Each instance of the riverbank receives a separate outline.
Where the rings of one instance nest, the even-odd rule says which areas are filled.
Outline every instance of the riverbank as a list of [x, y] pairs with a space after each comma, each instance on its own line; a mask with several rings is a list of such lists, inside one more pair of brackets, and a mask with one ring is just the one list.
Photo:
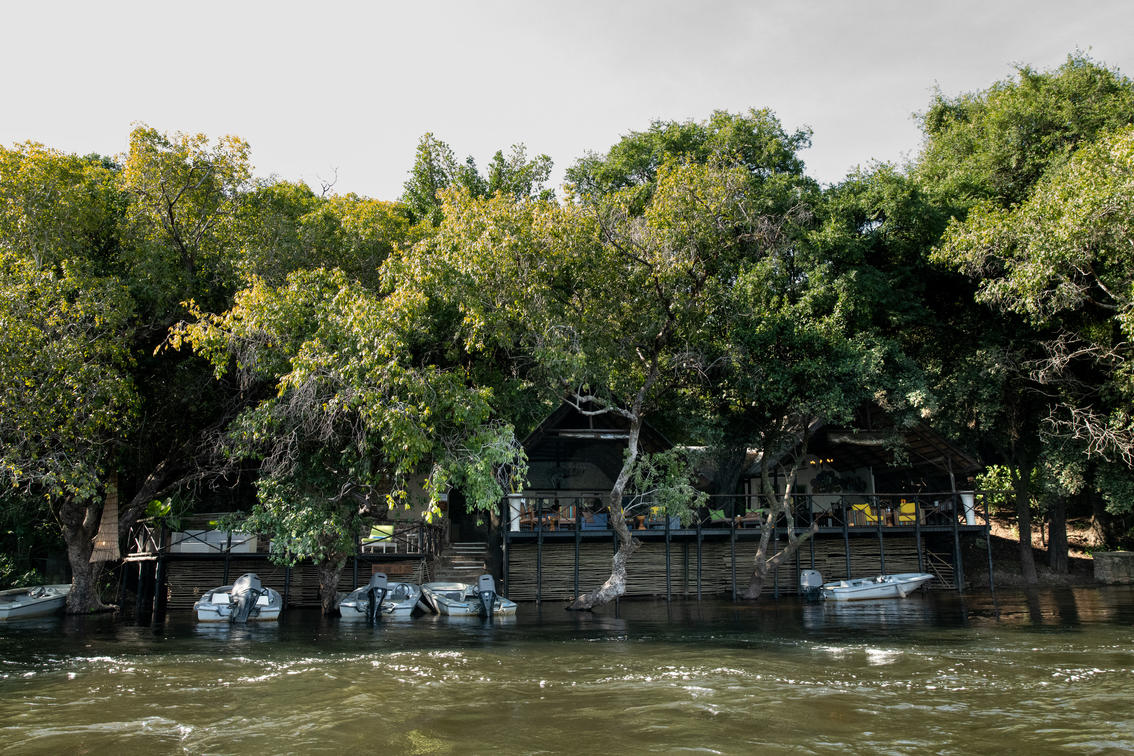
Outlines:
[[[1068, 521], [1069, 568], [1067, 573], [1054, 572], [1049, 566], [1049, 557], [1045, 534], [1040, 528], [1033, 528], [1031, 540], [1039, 586], [1082, 586], [1095, 585], [1094, 566], [1091, 551], [1098, 547], [1098, 539], [1088, 520]], [[1016, 588], [1026, 586], [1020, 565], [1018, 530], [1013, 519], [1006, 517], [993, 517], [991, 531], [992, 562], [994, 583], [997, 588]], [[984, 539], [974, 539], [964, 554], [967, 583], [978, 588], [988, 585], [988, 554]]]

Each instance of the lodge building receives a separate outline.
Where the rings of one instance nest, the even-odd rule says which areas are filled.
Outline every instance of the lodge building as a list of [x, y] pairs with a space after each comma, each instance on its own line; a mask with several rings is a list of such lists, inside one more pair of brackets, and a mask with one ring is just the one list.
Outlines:
[[[360, 534], [357, 552], [343, 572], [339, 590], [350, 591], [376, 571], [420, 581], [488, 570], [496, 576], [504, 594], [517, 601], [567, 601], [607, 579], [618, 539], [609, 526], [609, 493], [621, 466], [628, 435], [626, 421], [614, 415], [584, 415], [564, 403], [525, 440], [529, 468], [528, 487], [505, 498], [496, 513], [469, 512], [459, 491], [451, 492], [441, 524], [425, 524], [416, 513], [400, 513]], [[986, 496], [972, 489], [972, 479], [981, 468], [978, 461], [922, 424], [900, 429], [878, 407], [865, 407], [847, 428], [813, 424], [793, 489], [794, 519], [776, 523], [771, 554], [787, 539], [788, 529], [807, 530], [816, 522], [818, 530], [765, 584], [766, 595], [795, 594], [800, 570], [816, 569], [827, 579], [863, 577], [882, 573], [929, 572], [936, 576], [932, 588], [965, 588], [962, 554], [967, 540], [990, 540]], [[735, 597], [747, 585], [762, 527], [759, 454], [751, 453], [735, 494], [713, 495], [684, 523], [644, 501], [626, 517], [641, 546], [629, 563], [626, 596], [678, 598]], [[318, 584], [312, 564], [281, 568], [268, 560], [269, 543], [253, 534], [228, 533], [207, 528], [214, 515], [201, 515], [178, 530], [143, 521], [132, 535], [127, 563], [137, 563], [135, 595], [141, 611], [157, 598], [157, 608], [187, 609], [201, 592], [253, 570], [292, 606], [318, 606]], [[639, 440], [644, 452], [658, 452], [671, 447], [662, 435], [645, 426]], [[779, 477], [775, 484], [781, 493], [786, 482]]]

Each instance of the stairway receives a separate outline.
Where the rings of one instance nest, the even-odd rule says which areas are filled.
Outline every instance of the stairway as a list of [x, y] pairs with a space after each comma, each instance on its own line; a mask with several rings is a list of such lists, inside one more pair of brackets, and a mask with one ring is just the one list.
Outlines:
[[478, 576], [486, 572], [487, 543], [481, 542], [459, 542], [450, 544], [437, 558], [434, 577], [434, 581], [453, 581], [469, 583], [475, 583]]

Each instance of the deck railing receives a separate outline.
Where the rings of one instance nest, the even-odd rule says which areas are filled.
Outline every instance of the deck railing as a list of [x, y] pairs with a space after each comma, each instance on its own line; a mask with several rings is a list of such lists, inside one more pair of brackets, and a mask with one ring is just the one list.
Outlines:
[[[984, 526], [989, 522], [988, 491], [855, 494], [831, 493], [796, 494], [790, 497], [792, 514], [790, 520], [782, 515], [776, 517], [775, 527], [809, 528], [816, 522], [820, 528], [859, 529]], [[610, 530], [608, 491], [526, 491], [506, 498], [503, 504], [503, 519], [509, 532], [552, 532], [566, 530]], [[762, 497], [751, 495], [709, 496], [705, 504], [683, 519], [672, 516], [647, 501], [628, 506], [624, 511], [630, 528], [638, 530], [758, 529], [764, 526], [768, 509]]]
[[[173, 524], [160, 518], [138, 520], [132, 527], [128, 541], [128, 558], [144, 558], [168, 555], [203, 555], [222, 556], [242, 554], [268, 554], [271, 550], [271, 540], [263, 535], [223, 530], [217, 527], [217, 520], [224, 514], [200, 514], [184, 518]], [[438, 553], [442, 536], [441, 529], [436, 525], [419, 522], [372, 521], [366, 524], [359, 534], [356, 553], [363, 556], [386, 555], [411, 556], [428, 556]]]

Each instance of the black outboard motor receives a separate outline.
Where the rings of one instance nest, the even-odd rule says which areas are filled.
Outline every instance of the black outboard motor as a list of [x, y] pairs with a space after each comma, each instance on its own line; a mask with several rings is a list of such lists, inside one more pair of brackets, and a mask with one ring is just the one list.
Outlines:
[[482, 616], [489, 618], [493, 618], [495, 604], [497, 595], [494, 580], [491, 575], [486, 574], [480, 576], [478, 580], [478, 591], [479, 599], [481, 604]]
[[367, 620], [370, 622], [375, 622], [388, 591], [388, 579], [385, 573], [376, 572], [371, 576], [366, 593], [368, 597]]
[[806, 601], [818, 601], [821, 596], [822, 576], [817, 570], [802, 570], [800, 573], [800, 593]]
[[245, 623], [251, 615], [260, 613], [256, 603], [261, 595], [267, 595], [267, 590], [263, 588], [259, 577], [254, 573], [246, 573], [237, 579], [233, 584], [231, 591], [231, 598], [235, 605], [230, 616], [230, 623]]

